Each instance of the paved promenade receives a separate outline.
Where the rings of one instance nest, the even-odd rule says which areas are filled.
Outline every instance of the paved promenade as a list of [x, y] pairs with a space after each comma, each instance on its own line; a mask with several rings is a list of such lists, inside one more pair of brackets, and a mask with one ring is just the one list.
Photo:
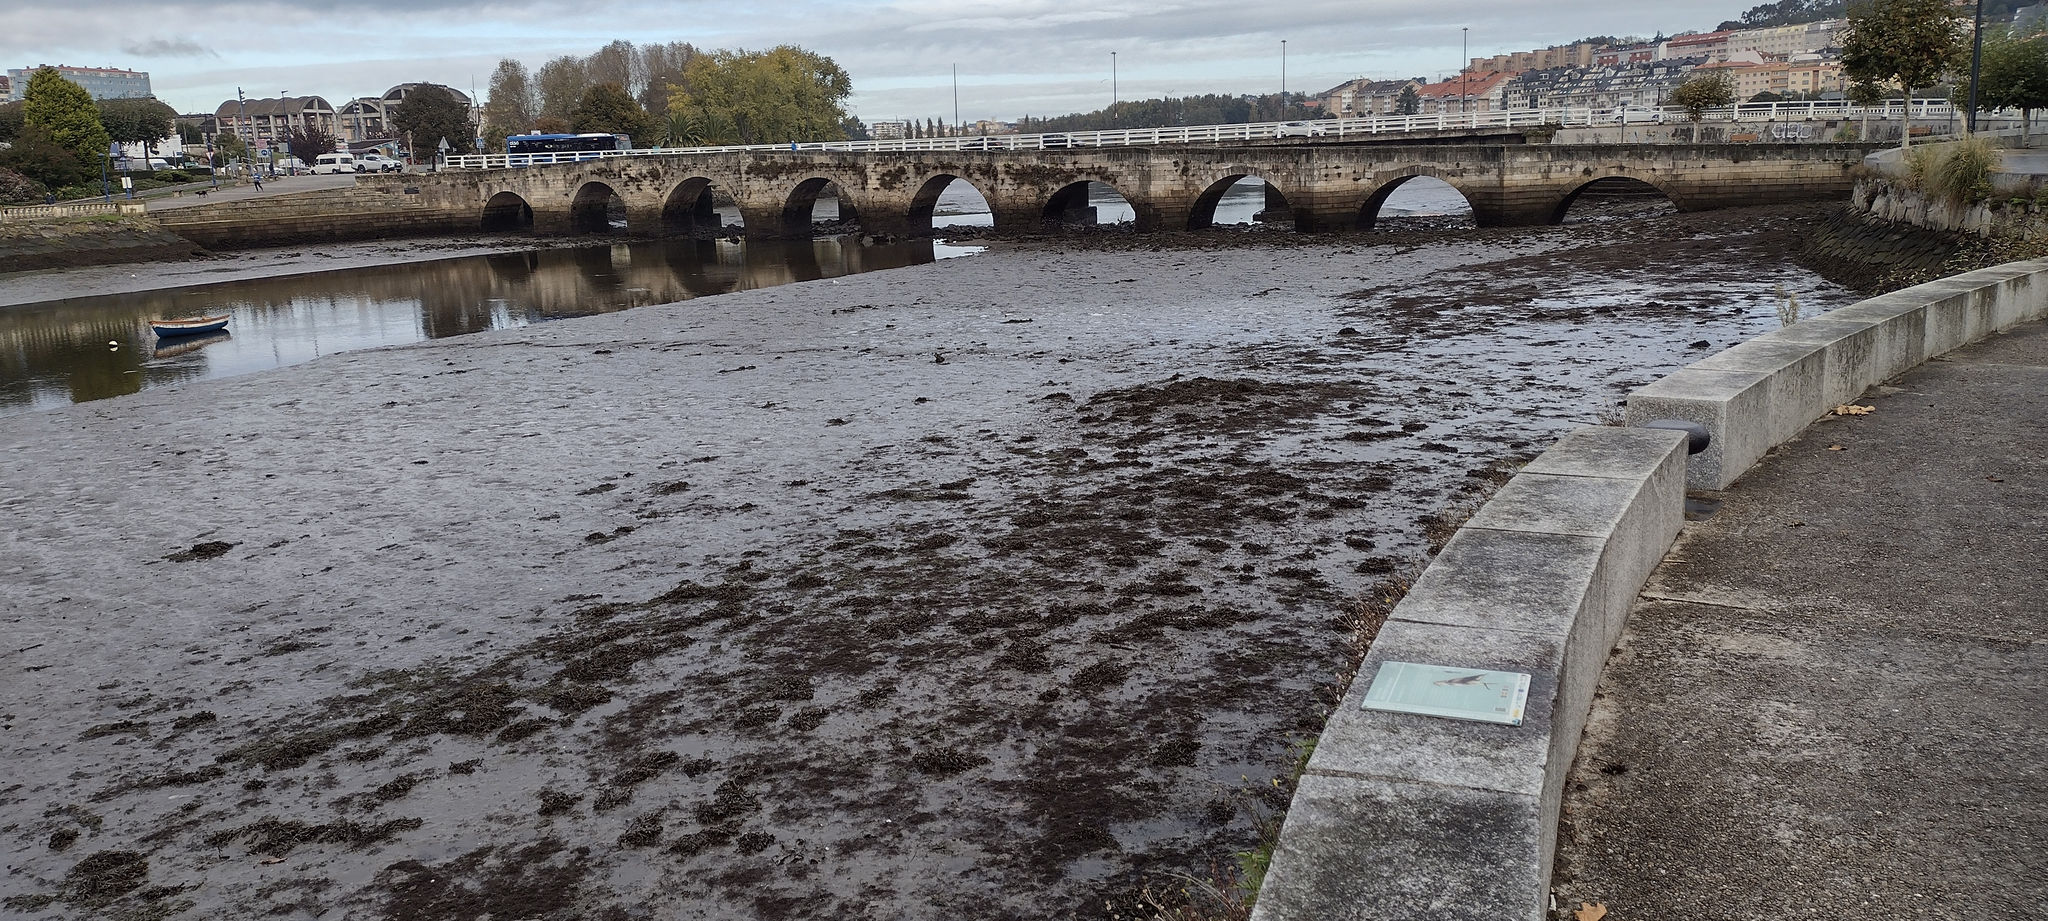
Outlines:
[[1711, 519], [1690, 523], [1637, 602], [1621, 645], [1609, 664], [1567, 793], [1557, 873], [1560, 918], [1583, 901], [1605, 902], [1613, 919], [1911, 918], [2048, 919], [2048, 632], [2048, 324], [2036, 322], [1950, 354], [1862, 396], [1870, 415], [1828, 417], [1770, 455], [1726, 492]]

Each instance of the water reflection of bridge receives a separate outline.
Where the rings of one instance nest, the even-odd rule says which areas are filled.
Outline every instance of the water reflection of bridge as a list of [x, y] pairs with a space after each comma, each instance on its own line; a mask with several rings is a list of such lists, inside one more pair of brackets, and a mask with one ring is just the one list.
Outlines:
[[[931, 240], [866, 247], [834, 237], [810, 241], [740, 243], [721, 240], [663, 240], [476, 256], [17, 306], [0, 312], [0, 413], [123, 395], [154, 387], [287, 365], [334, 352], [436, 338], [931, 261], [935, 251]], [[232, 334], [181, 353], [177, 347], [158, 349], [147, 319], [230, 312]]]

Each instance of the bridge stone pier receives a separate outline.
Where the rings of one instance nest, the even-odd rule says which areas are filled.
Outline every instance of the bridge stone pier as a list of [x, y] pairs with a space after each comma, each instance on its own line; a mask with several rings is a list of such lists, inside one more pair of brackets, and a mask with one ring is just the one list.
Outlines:
[[1132, 204], [1140, 231], [1198, 229], [1210, 225], [1218, 200], [1235, 181], [1248, 177], [1267, 182], [1269, 203], [1291, 211], [1297, 231], [1369, 229], [1390, 193], [1419, 176], [1443, 180], [1468, 199], [1480, 227], [1558, 223], [1579, 194], [1596, 181], [1630, 180], [1661, 193], [1683, 211], [1847, 196], [1854, 182], [1849, 171], [1869, 148], [1853, 144], [1775, 145], [1544, 145], [1133, 147], [1035, 151], [761, 152], [616, 158], [521, 168], [360, 177], [358, 189], [406, 195], [408, 205], [439, 211], [451, 226], [558, 234], [612, 230], [621, 201], [627, 230], [636, 233], [688, 232], [716, 227], [712, 192], [723, 191], [736, 203], [749, 237], [804, 237], [811, 233], [813, 204], [836, 191], [843, 219], [855, 219], [866, 232], [911, 235], [929, 232], [937, 196], [954, 179], [967, 181], [987, 199], [998, 230], [1029, 233], [1053, 222], [1091, 219], [1086, 183], [1101, 181]]

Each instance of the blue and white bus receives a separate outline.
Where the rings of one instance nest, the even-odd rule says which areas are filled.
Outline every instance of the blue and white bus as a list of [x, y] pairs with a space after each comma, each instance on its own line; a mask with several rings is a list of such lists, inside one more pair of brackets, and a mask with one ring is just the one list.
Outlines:
[[603, 152], [631, 150], [632, 146], [630, 136], [623, 134], [601, 133], [578, 134], [534, 134], [508, 136], [507, 141], [507, 153], [513, 166], [531, 163], [547, 163], [598, 158]]

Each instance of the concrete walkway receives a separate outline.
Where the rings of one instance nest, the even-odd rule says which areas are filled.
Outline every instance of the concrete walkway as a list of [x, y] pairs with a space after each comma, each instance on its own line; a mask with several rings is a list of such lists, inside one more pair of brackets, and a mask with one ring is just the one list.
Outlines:
[[1725, 493], [1713, 517], [1689, 524], [1637, 602], [1621, 645], [1608, 665], [1564, 803], [1555, 895], [1561, 918], [1583, 902], [1605, 902], [1614, 921], [1821, 918], [2048, 919], [2048, 549], [2048, 324], [2034, 323], [1938, 359], [1860, 398], [1872, 414], [1827, 418], [1768, 456]]
[[352, 174], [314, 175], [288, 176], [264, 180], [261, 191], [246, 183], [225, 181], [217, 188], [209, 188], [206, 195], [198, 195], [192, 190], [181, 196], [160, 195], [145, 198], [150, 212], [193, 207], [216, 203], [335, 188], [353, 187], [356, 177]]

